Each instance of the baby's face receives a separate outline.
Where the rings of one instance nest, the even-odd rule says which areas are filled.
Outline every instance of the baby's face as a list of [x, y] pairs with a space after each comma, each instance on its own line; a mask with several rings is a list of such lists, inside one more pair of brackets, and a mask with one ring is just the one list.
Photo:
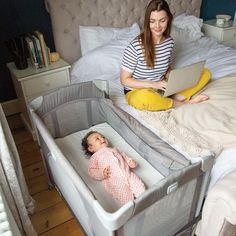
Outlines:
[[89, 135], [87, 139], [88, 145], [88, 150], [93, 153], [97, 152], [97, 151], [103, 147], [107, 147], [108, 145], [108, 141], [104, 136], [99, 133], [94, 133], [90, 135]]

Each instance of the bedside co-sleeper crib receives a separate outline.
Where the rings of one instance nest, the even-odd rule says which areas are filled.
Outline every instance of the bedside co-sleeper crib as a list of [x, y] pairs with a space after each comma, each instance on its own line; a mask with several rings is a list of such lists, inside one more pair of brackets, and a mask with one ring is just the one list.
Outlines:
[[[131, 116], [113, 105], [111, 101], [105, 98], [104, 92], [98, 89], [93, 82], [85, 82], [60, 89], [33, 101], [30, 108], [32, 116], [48, 173], [51, 183], [55, 185], [66, 201], [85, 231], [87, 235], [123, 235], [130, 236], [138, 235], [173, 236], [187, 225], [191, 225], [195, 218], [199, 216], [213, 160], [213, 156], [207, 156], [203, 158], [187, 159], [168, 145], [149, 130], [140, 124]], [[105, 135], [114, 146], [127, 153], [139, 163], [136, 173], [143, 180], [147, 187], [146, 192], [136, 199], [119, 208], [111, 197], [105, 192], [100, 182], [90, 179], [87, 173], [88, 160], [81, 149], [81, 139], [90, 130], [97, 130]]]

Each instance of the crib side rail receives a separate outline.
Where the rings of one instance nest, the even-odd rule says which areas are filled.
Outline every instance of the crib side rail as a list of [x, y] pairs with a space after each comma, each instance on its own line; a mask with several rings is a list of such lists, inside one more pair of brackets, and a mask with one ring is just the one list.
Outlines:
[[[46, 154], [44, 152], [44, 157], [50, 172], [48, 176], [50, 176], [53, 178], [52, 182], [54, 182], [59, 189], [61, 193], [70, 206], [74, 205], [74, 199], [72, 202], [71, 196], [78, 199], [78, 205], [71, 209], [77, 218], [81, 221], [83, 220], [77, 210], [87, 212], [82, 217], [89, 217], [85, 215], [89, 212], [91, 217], [97, 215], [96, 227], [94, 221], [92, 228], [89, 218], [87, 222], [82, 223], [83, 227], [85, 226], [85, 231], [92, 234], [93, 230], [100, 224], [100, 228], [105, 228], [105, 230], [101, 235], [110, 235], [115, 230], [125, 224], [132, 215], [134, 206], [133, 202], [131, 202], [122, 207], [117, 211], [113, 213], [110, 213], [104, 210], [97, 200], [94, 197], [84, 182], [77, 173], [68, 161], [64, 156], [62, 152], [56, 144], [53, 138], [49, 132], [44, 125], [42, 121], [34, 111], [32, 111], [32, 117], [39, 134], [42, 138], [46, 144], [48, 148], [50, 153]], [[96, 235], [99, 235], [96, 231]], [[105, 232], [107, 234], [103, 234]]]

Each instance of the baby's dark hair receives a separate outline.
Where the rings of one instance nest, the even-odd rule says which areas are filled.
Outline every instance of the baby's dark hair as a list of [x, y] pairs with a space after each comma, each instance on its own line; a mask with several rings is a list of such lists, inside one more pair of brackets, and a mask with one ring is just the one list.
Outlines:
[[81, 144], [86, 155], [89, 156], [93, 154], [93, 152], [90, 152], [88, 149], [88, 140], [87, 140], [90, 135], [94, 133], [99, 133], [96, 131], [92, 131], [88, 132], [82, 140]]

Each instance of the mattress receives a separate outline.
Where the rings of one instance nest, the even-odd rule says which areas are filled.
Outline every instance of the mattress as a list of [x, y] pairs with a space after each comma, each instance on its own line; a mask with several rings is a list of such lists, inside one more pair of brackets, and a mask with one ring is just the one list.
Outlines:
[[154, 184], [155, 184], [165, 177], [162, 175], [155, 169], [130, 146], [108, 123], [102, 123], [92, 127], [88, 129], [76, 132], [62, 138], [59, 138], [55, 140], [57, 144], [65, 156], [66, 156], [73, 167], [84, 181], [96, 198], [106, 211], [111, 212], [116, 211], [119, 207], [117, 203], [113, 199], [111, 195], [104, 191], [104, 187], [100, 181], [93, 180], [88, 174], [87, 171], [89, 158], [85, 155], [81, 145], [81, 141], [84, 136], [91, 130], [95, 130], [103, 134], [110, 142], [113, 147], [115, 147], [124, 152], [138, 163], [138, 166], [133, 171], [142, 179], [148, 189]]

